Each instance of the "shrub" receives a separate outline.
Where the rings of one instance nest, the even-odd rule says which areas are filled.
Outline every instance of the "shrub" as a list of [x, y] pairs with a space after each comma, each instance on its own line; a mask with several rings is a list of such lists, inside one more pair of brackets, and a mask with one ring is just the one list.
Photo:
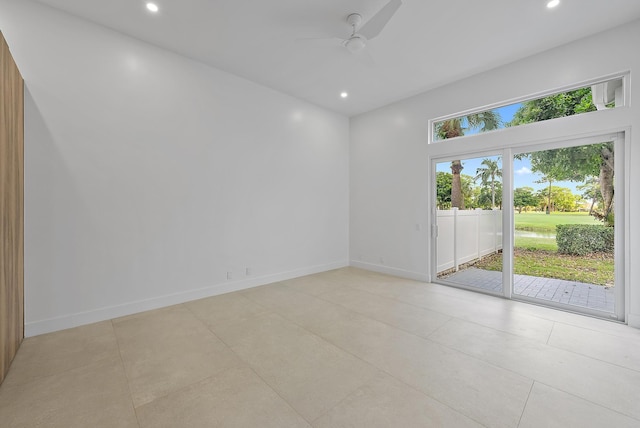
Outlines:
[[614, 245], [614, 228], [601, 225], [589, 225], [565, 224], [556, 226], [556, 240], [558, 247], [558, 252], [564, 254], [577, 255], [581, 256], [599, 252], [613, 253]]

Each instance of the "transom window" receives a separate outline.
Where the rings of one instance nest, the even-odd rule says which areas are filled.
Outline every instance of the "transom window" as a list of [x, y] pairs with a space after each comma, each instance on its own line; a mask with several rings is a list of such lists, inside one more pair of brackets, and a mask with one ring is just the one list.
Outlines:
[[619, 76], [614, 78], [560, 92], [550, 94], [545, 96], [499, 106], [487, 110], [471, 112], [467, 114], [451, 116], [431, 121], [432, 142], [436, 142], [484, 132], [489, 132], [510, 127], [591, 112], [625, 106], [625, 76]]

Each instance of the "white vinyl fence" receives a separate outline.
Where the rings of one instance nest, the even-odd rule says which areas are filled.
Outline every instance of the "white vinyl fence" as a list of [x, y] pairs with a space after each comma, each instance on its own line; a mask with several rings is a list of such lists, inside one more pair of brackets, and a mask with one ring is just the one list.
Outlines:
[[438, 235], [437, 242], [437, 273], [453, 268], [458, 271], [459, 265], [478, 259], [483, 256], [496, 252], [502, 248], [502, 210], [460, 210], [454, 208], [450, 210], [437, 210]]

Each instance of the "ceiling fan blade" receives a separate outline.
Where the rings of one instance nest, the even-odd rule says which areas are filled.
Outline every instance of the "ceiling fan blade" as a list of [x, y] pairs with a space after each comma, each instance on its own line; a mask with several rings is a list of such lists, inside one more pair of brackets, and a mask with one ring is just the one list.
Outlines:
[[360, 34], [369, 40], [379, 35], [382, 30], [393, 16], [402, 4], [402, 0], [392, 0], [386, 5], [363, 26], [358, 32]]

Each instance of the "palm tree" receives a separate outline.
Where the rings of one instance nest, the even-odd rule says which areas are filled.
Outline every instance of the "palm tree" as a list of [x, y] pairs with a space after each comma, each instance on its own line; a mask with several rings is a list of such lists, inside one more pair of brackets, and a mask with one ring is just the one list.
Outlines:
[[[482, 132], [497, 129], [501, 123], [501, 119], [498, 112], [493, 111], [484, 111], [486, 112], [477, 113], [465, 116], [449, 119], [436, 124], [435, 132], [438, 139], [446, 139], [463, 136], [465, 131], [471, 129], [478, 129]], [[460, 160], [455, 160], [451, 162], [452, 179], [451, 202], [451, 207], [457, 207], [464, 210], [464, 199], [462, 193], [462, 188], [460, 174], [463, 168], [462, 164]], [[462, 124], [467, 124], [465, 129]]]
[[484, 187], [489, 183], [491, 188], [492, 204], [492, 209], [495, 208], [495, 188], [496, 178], [502, 177], [502, 172], [497, 160], [493, 160], [486, 157], [480, 164], [484, 166], [477, 167], [476, 176], [475, 175], [474, 180], [480, 179]]

